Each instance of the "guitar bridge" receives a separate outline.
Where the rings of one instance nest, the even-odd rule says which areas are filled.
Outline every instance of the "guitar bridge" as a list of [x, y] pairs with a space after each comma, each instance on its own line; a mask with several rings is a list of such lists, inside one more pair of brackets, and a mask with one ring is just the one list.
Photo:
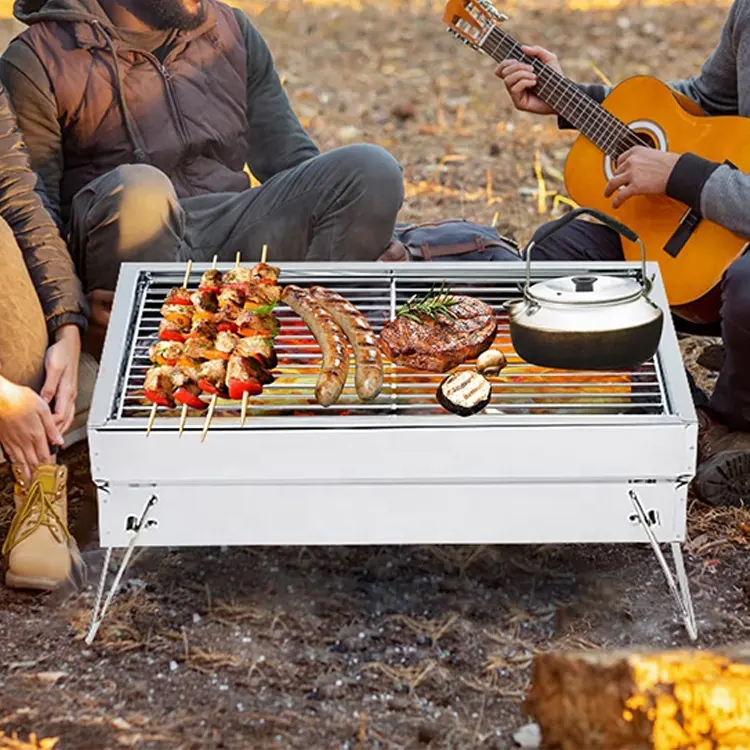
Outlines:
[[[687, 242], [693, 234], [702, 220], [701, 216], [691, 208], [683, 217], [680, 223], [663, 248], [666, 253], [675, 259], [682, 250]], [[728, 158], [723, 163], [733, 169], [738, 169]]]
[[665, 252], [673, 258], [677, 257], [697, 228], [703, 218], [691, 208], [683, 217], [679, 224], [663, 248]]

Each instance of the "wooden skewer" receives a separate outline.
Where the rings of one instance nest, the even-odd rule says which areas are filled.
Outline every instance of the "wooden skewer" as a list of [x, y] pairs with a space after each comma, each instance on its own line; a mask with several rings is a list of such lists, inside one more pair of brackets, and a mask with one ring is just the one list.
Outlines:
[[187, 404], [183, 404], [182, 409], [181, 418], [179, 428], [179, 437], [181, 438], [183, 434], [188, 413], [188, 408]]
[[244, 427], [246, 422], [249, 397], [249, 392], [245, 391], [242, 397], [242, 408], [241, 423], [241, 427]]
[[265, 244], [263, 246], [261, 258], [260, 263], [262, 264], [266, 264], [267, 260], [268, 250], [268, 246], [269, 245]]
[[204, 442], [207, 436], [209, 428], [211, 423], [218, 398], [218, 395], [214, 394], [212, 397], [209, 407], [202, 435], [201, 442]]
[[146, 437], [150, 435], [157, 413], [158, 404], [153, 403], [147, 427]]
[[192, 269], [193, 262], [191, 258], [188, 262], [186, 271], [183, 284], [183, 288], [187, 288], [189, 281]]
[[217, 265], [218, 257], [219, 256], [215, 255], [213, 256], [212, 265], [212, 269], [215, 270]]
[[239, 268], [241, 260], [241, 252], [237, 252], [236, 257], [236, 267]]

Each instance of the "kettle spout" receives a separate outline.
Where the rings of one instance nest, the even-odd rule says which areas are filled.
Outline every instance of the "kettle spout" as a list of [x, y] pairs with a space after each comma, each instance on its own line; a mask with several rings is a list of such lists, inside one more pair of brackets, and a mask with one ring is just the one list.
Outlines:
[[503, 307], [507, 312], [511, 320], [513, 320], [519, 316], [522, 311], [526, 306], [526, 301], [523, 299], [517, 299], [513, 300], [509, 300], [503, 303]]

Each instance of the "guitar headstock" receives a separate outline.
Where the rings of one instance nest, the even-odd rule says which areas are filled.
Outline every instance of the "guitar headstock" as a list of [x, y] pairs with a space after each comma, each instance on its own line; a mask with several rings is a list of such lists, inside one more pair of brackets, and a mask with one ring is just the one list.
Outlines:
[[466, 44], [476, 49], [492, 28], [507, 20], [507, 16], [496, 9], [489, 0], [448, 0], [444, 14], [443, 19], [447, 26], [447, 31], [453, 34]]

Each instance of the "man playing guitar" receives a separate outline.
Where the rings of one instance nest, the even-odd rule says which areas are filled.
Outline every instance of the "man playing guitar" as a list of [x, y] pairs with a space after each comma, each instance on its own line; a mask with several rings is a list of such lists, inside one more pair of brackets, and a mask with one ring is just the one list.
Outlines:
[[[721, 331], [726, 351], [714, 394], [709, 399], [692, 383], [699, 419], [699, 466], [693, 488], [702, 500], [714, 505], [747, 503], [750, 499], [750, 254], [743, 255], [728, 268], [721, 282]], [[715, 163], [691, 153], [677, 154], [637, 145], [621, 155], [604, 192], [615, 209], [636, 195], [666, 195], [692, 208], [700, 215], [750, 240], [750, 175], [728, 165]], [[718, 44], [695, 77], [670, 84], [673, 89], [697, 103], [707, 115], [737, 115], [750, 118], [750, 0], [735, 0]], [[534, 247], [534, 260], [624, 260], [619, 236], [609, 228], [588, 222], [574, 221]], [[537, 77], [532, 66], [516, 60], [504, 60], [497, 69], [517, 110], [543, 115], [554, 112], [535, 92]], [[540, 47], [522, 47], [525, 55], [538, 58], [562, 75], [557, 56]], [[600, 104], [610, 90], [598, 83], [580, 87]], [[560, 128], [568, 126], [560, 117]]]

